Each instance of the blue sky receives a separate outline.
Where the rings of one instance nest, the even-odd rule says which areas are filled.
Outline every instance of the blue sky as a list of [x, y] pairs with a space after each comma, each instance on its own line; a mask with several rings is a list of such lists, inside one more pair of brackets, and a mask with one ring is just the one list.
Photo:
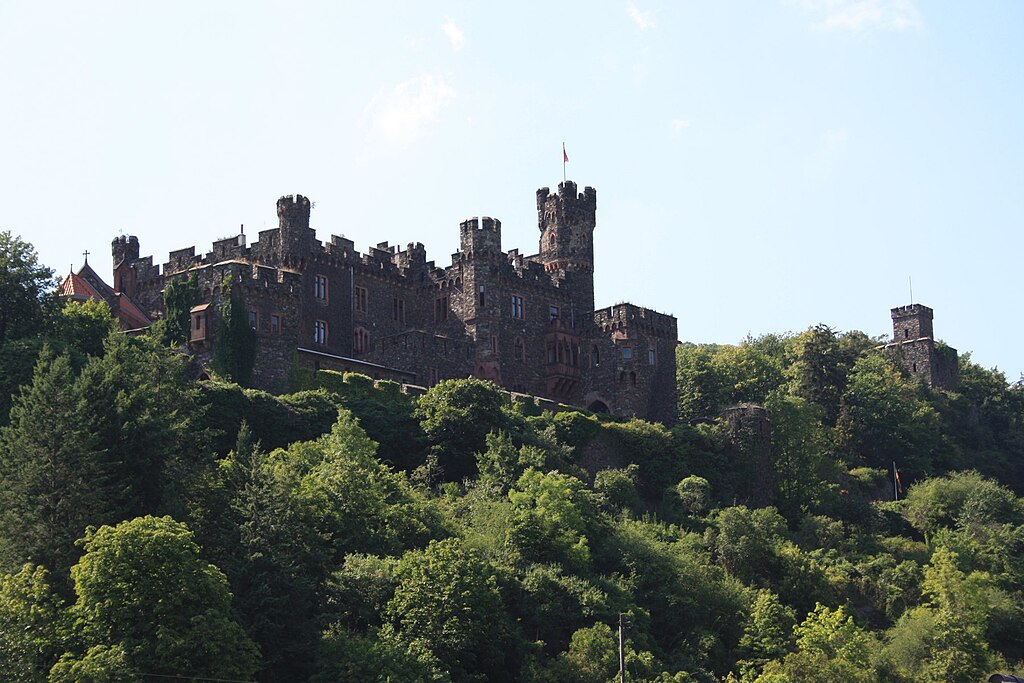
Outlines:
[[911, 0], [765, 0], [754, 2], [421, 2], [53, 3], [6, 0], [0, 8], [0, 226], [34, 243], [45, 262], [62, 274], [89, 249], [91, 264], [109, 278], [109, 242], [118, 233], [135, 234], [160, 264], [174, 248], [208, 250], [213, 239], [274, 226], [276, 197], [297, 192], [311, 197], [317, 235], [344, 234], [365, 251], [370, 244], [424, 242], [430, 258], [445, 266], [457, 247], [459, 221], [482, 213], [502, 220], [504, 249], [537, 250], [535, 190], [562, 179], [561, 146], [567, 144], [569, 178], [598, 189], [597, 305], [630, 301], [677, 315], [682, 341], [736, 343], [749, 333], [799, 331], [817, 323], [879, 335], [890, 333], [889, 307], [908, 303], [911, 276], [915, 300], [935, 308], [935, 334], [987, 367], [998, 366], [1013, 381], [1024, 371], [1020, 307], [1024, 165], [1024, 2], [915, 2]]

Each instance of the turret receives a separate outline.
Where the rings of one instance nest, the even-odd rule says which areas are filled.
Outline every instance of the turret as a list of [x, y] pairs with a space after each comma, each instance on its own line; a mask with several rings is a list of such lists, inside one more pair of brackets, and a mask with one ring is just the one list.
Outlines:
[[118, 236], [112, 242], [112, 255], [113, 265], [115, 268], [124, 261], [130, 262], [138, 259], [140, 252], [139, 242], [137, 236]]
[[279, 219], [279, 226], [282, 231], [289, 230], [301, 231], [310, 227], [310, 200], [302, 195], [288, 195], [277, 199], [277, 212]]
[[467, 219], [460, 224], [460, 249], [468, 257], [492, 255], [501, 255], [501, 224], [499, 220], [484, 216], [486, 217]]
[[539, 250], [540, 259], [549, 273], [573, 290], [573, 297], [581, 311], [594, 311], [593, 282], [594, 259], [593, 250], [593, 232], [596, 226], [596, 189], [587, 186], [582, 193], [577, 194], [577, 186], [572, 180], [559, 184], [558, 195], [551, 195], [549, 188], [541, 188], [537, 192], [538, 225], [541, 232]]

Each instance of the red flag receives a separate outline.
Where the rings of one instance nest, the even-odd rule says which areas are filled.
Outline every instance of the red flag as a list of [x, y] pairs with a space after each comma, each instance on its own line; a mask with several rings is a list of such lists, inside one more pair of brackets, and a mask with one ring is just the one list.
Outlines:
[[568, 163], [569, 159], [566, 152], [564, 142], [563, 144], [563, 163]]

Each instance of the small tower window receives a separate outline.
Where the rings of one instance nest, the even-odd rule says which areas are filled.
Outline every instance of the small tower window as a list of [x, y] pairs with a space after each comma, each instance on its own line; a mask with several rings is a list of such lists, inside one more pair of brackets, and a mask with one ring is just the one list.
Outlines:
[[594, 345], [591, 352], [591, 363], [593, 367], [598, 367], [600, 363], [600, 354], [598, 346]]
[[517, 337], [514, 341], [513, 350], [513, 356], [514, 360], [519, 361], [523, 361], [525, 356], [524, 349], [524, 343], [521, 337]]
[[356, 311], [366, 313], [368, 309], [368, 290], [364, 287], [356, 287], [354, 294], [354, 306]]
[[314, 324], [314, 343], [322, 345], [327, 344], [328, 336], [328, 325], [326, 321], [320, 320], [316, 320]]
[[249, 323], [250, 327], [254, 330], [258, 330], [258, 312], [255, 310], [249, 310]]
[[653, 367], [656, 363], [656, 352], [654, 348], [648, 348], [648, 364]]
[[479, 285], [479, 306], [484, 307], [486, 304], [486, 296], [485, 285]]
[[553, 305], [549, 305], [549, 323], [559, 319], [560, 315], [560, 310], [558, 306]]
[[271, 334], [280, 334], [281, 330], [281, 316], [274, 314], [270, 315]]
[[624, 360], [628, 360], [632, 359], [632, 351], [631, 347], [622, 347], [622, 357]]
[[909, 329], [904, 328], [904, 339], [909, 338]]

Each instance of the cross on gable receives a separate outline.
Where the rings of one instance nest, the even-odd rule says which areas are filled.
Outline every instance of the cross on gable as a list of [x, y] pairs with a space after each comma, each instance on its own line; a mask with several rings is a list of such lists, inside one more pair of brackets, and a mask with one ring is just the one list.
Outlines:
[[91, 253], [87, 250], [83, 252], [83, 255], [85, 259], [85, 263], [87, 266], [88, 262], [88, 257], [90, 254]]

